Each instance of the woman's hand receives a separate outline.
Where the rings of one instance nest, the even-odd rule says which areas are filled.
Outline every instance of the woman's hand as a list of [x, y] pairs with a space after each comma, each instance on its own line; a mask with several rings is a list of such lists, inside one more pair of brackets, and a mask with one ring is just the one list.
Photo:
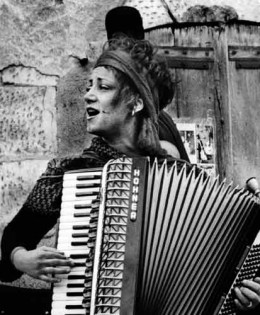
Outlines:
[[253, 280], [244, 280], [243, 279], [242, 284], [239, 288], [235, 288], [235, 292], [237, 299], [235, 299], [235, 303], [239, 310], [246, 311], [251, 310], [257, 307], [260, 303], [260, 278], [258, 277]]
[[15, 267], [20, 271], [29, 275], [34, 278], [42, 280], [50, 283], [59, 282], [61, 277], [57, 275], [68, 274], [70, 271], [74, 264], [73, 260], [67, 257], [61, 252], [54, 248], [50, 247], [43, 246], [33, 250], [26, 251], [28, 250], [22, 248], [16, 251], [12, 257], [12, 261]]

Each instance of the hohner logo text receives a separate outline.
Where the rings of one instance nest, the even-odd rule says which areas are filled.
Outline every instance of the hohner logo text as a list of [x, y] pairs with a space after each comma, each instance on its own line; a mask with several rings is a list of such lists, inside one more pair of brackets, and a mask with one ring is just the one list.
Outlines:
[[134, 169], [133, 174], [133, 179], [132, 194], [132, 198], [130, 218], [131, 221], [136, 221], [137, 215], [137, 211], [138, 195], [139, 191], [140, 175], [140, 170], [138, 169]]

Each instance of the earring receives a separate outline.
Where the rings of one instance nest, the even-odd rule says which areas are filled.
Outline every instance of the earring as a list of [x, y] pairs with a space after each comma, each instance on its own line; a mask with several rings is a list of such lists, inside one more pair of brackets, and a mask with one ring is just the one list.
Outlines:
[[134, 116], [136, 112], [136, 108], [135, 106], [132, 110], [132, 116]]

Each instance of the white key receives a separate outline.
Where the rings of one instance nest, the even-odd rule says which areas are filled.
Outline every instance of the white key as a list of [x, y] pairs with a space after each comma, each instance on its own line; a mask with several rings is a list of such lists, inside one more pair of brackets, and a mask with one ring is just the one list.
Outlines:
[[71, 257], [73, 255], [86, 255], [86, 257], [89, 253], [89, 247], [88, 249], [83, 251], [78, 249], [68, 249], [63, 251], [66, 256], [67, 257]]
[[86, 310], [85, 309], [79, 310], [61, 310], [57, 309], [59, 310], [54, 310], [52, 311], [52, 315], [82, 315], [86, 313]]
[[[76, 264], [81, 265], [79, 266], [84, 266], [86, 269], [86, 258], [79, 259], [71, 257], [75, 263]], [[75, 268], [77, 267], [72, 267]]]
[[68, 215], [78, 215], [82, 213], [83, 213], [89, 216], [90, 215], [91, 207], [92, 206], [88, 207], [87, 207], [79, 209], [70, 208], [62, 209], [61, 214], [60, 212], [60, 217]]
[[62, 230], [58, 237], [58, 244], [62, 244], [72, 242], [87, 242], [89, 237], [88, 238], [88, 233], [83, 233], [85, 234], [76, 231], [76, 232], [72, 230]]
[[91, 207], [91, 202], [92, 204], [93, 197], [86, 198], [86, 200], [77, 200], [69, 201], [71, 200], [64, 201], [61, 205], [61, 211], [66, 208], [66, 209], [69, 208], [75, 209], [73, 208], [78, 207], [82, 207], [80, 206], [87, 207]]
[[[84, 288], [83, 287], [80, 291], [79, 288], [77, 291], [59, 292], [54, 292], [53, 295], [53, 301], [58, 300], [62, 301], [68, 299], [66, 300], [75, 301], [82, 301]], [[74, 295], [72, 295], [72, 294], [76, 294]], [[70, 296], [70, 292], [71, 294]]]
[[67, 179], [66, 178], [63, 182], [63, 186], [64, 188], [71, 187], [77, 187], [77, 186], [81, 187], [83, 185], [95, 187], [93, 186], [99, 186], [100, 188], [101, 183], [101, 179], [91, 179], [77, 180], [71, 179], [73, 180]]
[[60, 238], [65, 237], [63, 238], [71, 237], [75, 238], [80, 236], [81, 234], [81, 237], [88, 237], [88, 235], [89, 225], [85, 224], [83, 229], [83, 226], [81, 229], [81, 226], [83, 225], [79, 224], [73, 228], [73, 227], [71, 224], [69, 227], [68, 223], [65, 222], [64, 228], [59, 231], [59, 236]]
[[88, 229], [84, 230], [75, 231], [75, 230], [64, 229], [60, 231], [60, 234], [57, 241], [57, 244], [65, 244], [71, 242], [76, 242], [80, 240], [81, 238], [81, 241], [88, 241], [89, 237]]
[[86, 217], [85, 220], [85, 222], [77, 221], [79, 222], [60, 222], [59, 225], [59, 230], [72, 230], [76, 231], [89, 229], [89, 223], [90, 217]]
[[53, 309], [51, 313], [53, 315], [85, 315], [86, 311], [84, 308], [82, 309], [74, 309], [76, 310], [70, 309]]
[[71, 286], [76, 285], [80, 285], [84, 286], [85, 279], [84, 275], [81, 275], [81, 279], [77, 279], [69, 278], [69, 275], [67, 279], [62, 279], [59, 283], [55, 283], [53, 287], [53, 290], [66, 290], [69, 284]]
[[63, 252], [70, 250], [81, 250], [83, 252], [88, 252], [89, 250], [89, 248], [87, 244], [85, 245], [79, 245], [73, 244], [67, 243], [69, 244], [58, 244], [57, 249], [61, 251], [65, 251]]
[[64, 212], [60, 214], [60, 218], [66, 217], [69, 216], [67, 217], [77, 218], [81, 218], [79, 217], [84, 218], [82, 217], [86, 218], [90, 216], [90, 211], [91, 209], [89, 208], [87, 209], [80, 209], [72, 211], [66, 212], [68, 211], [64, 211]]
[[[73, 268], [69, 274], [57, 274], [56, 277], [62, 279], [62, 281], [67, 279], [67, 280], [72, 278], [74, 276], [81, 279], [81, 278], [85, 279], [85, 268], [83, 268], [79, 271], [75, 271]], [[54, 286], [58, 284], [56, 283], [55, 283]]]
[[57, 249], [61, 251], [74, 250], [80, 250], [83, 252], [81, 253], [85, 253], [90, 250], [89, 249], [88, 244], [86, 242], [82, 243], [76, 242], [72, 242], [68, 243], [58, 243]]
[[86, 311], [85, 309], [75, 309], [77, 310], [69, 309], [54, 309], [51, 314], [54, 315], [83, 315], [83, 314], [85, 315]]
[[86, 219], [90, 217], [89, 216], [83, 217], [75, 217], [72, 215], [63, 215], [65, 216], [61, 216], [59, 220], [61, 222], [59, 223], [68, 222], [74, 222], [72, 223], [77, 222], [75, 223], [84, 222], [89, 222], [89, 218], [88, 220]]
[[[67, 293], [75, 293], [79, 292], [77, 293], [81, 294], [81, 292], [83, 297], [84, 283], [80, 288], [75, 286], [76, 287], [70, 287], [68, 288], [67, 286], [63, 287], [57, 287], [53, 290], [53, 300], [57, 299], [58, 298], [54, 298], [55, 296], [59, 298], [60, 295], [62, 297], [65, 293], [69, 300], [70, 298], [70, 296], [68, 297]], [[63, 300], [63, 299], [64, 298], [60, 299]]]
[[[88, 245], [87, 240], [88, 242], [88, 238], [82, 238], [82, 240], [74, 240], [67, 243], [66, 242], [62, 243], [63, 242], [58, 242], [58, 244], [57, 248], [60, 250], [65, 250], [70, 249], [74, 250], [75, 249], [77, 250], [83, 248]], [[84, 251], [83, 252], [84, 254]]]
[[102, 171], [86, 171], [88, 172], [76, 173], [65, 173], [64, 176], [64, 181], [71, 180], [79, 181], [82, 180], [93, 180], [92, 176], [100, 178], [102, 174]]
[[[62, 301], [58, 300], [52, 302], [52, 314], [64, 314], [62, 315], [69, 314], [85, 314], [85, 309], [83, 308], [82, 303], [82, 297], [80, 301], [74, 300], [66, 300]], [[79, 313], [83, 311], [84, 311], [84, 313]], [[73, 309], [69, 307], [74, 307]], [[63, 313], [60, 313], [61, 312]]]
[[66, 201], [81, 200], [85, 198], [92, 197], [94, 197], [93, 198], [99, 194], [100, 190], [100, 188], [98, 187], [94, 187], [90, 188], [81, 189], [71, 188], [64, 188], [62, 192], [62, 202]]
[[76, 267], [72, 267], [72, 269], [74, 272], [78, 272], [82, 274], [85, 274], [86, 268], [85, 264], [84, 266]]

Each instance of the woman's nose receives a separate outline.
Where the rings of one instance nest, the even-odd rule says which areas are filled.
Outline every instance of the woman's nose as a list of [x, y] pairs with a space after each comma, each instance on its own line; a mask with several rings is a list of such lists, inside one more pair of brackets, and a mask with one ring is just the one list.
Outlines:
[[86, 103], [91, 103], [95, 101], [96, 101], [96, 97], [91, 87], [86, 93], [84, 96], [84, 99]]

